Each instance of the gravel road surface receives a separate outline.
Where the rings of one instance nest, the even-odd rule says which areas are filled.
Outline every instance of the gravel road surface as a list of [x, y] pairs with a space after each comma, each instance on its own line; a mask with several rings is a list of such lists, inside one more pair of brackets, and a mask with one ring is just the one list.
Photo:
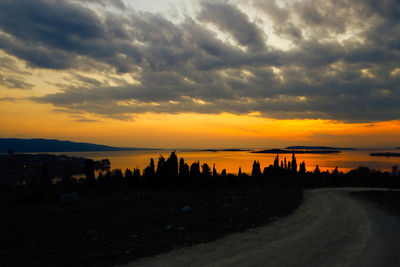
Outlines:
[[130, 263], [125, 266], [281, 266], [400, 266], [400, 218], [390, 214], [381, 209], [373, 203], [351, 197], [348, 192], [367, 189], [318, 189], [306, 191], [304, 203], [291, 215], [276, 221], [264, 227], [254, 229], [241, 233], [233, 234], [223, 239], [212, 242], [174, 251], [153, 257], [143, 259]]

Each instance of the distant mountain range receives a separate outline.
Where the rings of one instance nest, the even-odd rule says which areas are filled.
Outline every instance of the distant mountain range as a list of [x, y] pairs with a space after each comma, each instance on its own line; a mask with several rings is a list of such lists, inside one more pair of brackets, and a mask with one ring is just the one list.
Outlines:
[[336, 147], [318, 146], [288, 146], [290, 147], [286, 147], [286, 149], [297, 149], [314, 150], [355, 150], [355, 148], [340, 148]]
[[40, 152], [78, 152], [101, 151], [123, 151], [146, 150], [151, 150], [153, 149], [141, 148], [129, 148], [117, 147], [87, 143], [82, 143], [67, 141], [63, 141], [52, 139], [27, 139], [5, 138], [0, 138], [0, 153], [7, 153], [8, 149], [10, 149], [14, 152], [18, 153], [27, 152], [31, 153]]

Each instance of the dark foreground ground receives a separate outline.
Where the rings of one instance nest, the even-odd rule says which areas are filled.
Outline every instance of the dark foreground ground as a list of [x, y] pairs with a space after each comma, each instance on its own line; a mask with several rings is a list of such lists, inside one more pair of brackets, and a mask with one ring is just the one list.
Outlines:
[[354, 196], [371, 201], [377, 204], [382, 208], [393, 214], [398, 215], [400, 216], [400, 191], [387, 190], [383, 191], [373, 190], [369, 190], [371, 191], [366, 191], [354, 192], [350, 193]]
[[109, 266], [168, 251], [173, 249], [214, 240], [230, 233], [243, 231], [252, 227], [264, 225], [295, 210], [300, 204], [303, 198], [302, 190], [298, 188], [269, 188], [264, 186], [236, 188], [184, 186], [144, 192], [132, 187], [118, 187], [112, 188], [98, 186], [94, 188], [79, 187], [75, 188], [78, 198], [74, 197], [71, 203], [61, 203], [59, 194], [65, 189], [54, 187], [50, 189], [29, 189], [25, 187], [0, 190], [0, 266]]
[[138, 260], [127, 265], [131, 267], [176, 266], [190, 266], [194, 267], [213, 266], [261, 266], [265, 267], [300, 266], [351, 266], [374, 267], [378, 266], [393, 267], [400, 267], [400, 217], [391, 214], [372, 202], [363, 200], [349, 195], [349, 192], [370, 190], [366, 188], [356, 188], [325, 188], [305, 190], [303, 204], [291, 215], [263, 227], [259, 227], [221, 239], [217, 241], [180, 250], [176, 250], [158, 256]]

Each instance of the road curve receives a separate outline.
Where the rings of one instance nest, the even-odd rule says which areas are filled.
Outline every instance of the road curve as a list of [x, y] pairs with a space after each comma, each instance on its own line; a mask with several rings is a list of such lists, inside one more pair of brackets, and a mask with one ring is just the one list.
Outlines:
[[318, 189], [305, 192], [305, 199], [302, 205], [291, 215], [266, 226], [241, 233], [233, 234], [223, 239], [212, 242], [174, 251], [149, 258], [142, 259], [131, 263], [126, 266], [280, 266], [400, 266], [400, 222], [399, 217], [389, 214], [372, 203], [351, 197], [347, 192], [361, 189]]

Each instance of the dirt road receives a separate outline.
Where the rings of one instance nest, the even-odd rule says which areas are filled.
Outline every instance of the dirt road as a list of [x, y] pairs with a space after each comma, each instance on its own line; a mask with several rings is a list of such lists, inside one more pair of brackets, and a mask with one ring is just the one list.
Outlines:
[[320, 189], [307, 191], [303, 205], [294, 213], [267, 226], [228, 236], [228, 237], [214, 242], [174, 251], [154, 257], [140, 260], [129, 264], [126, 266], [281, 266], [400, 266], [400, 218], [388, 213], [371, 203], [351, 197], [348, 192], [360, 189]]

